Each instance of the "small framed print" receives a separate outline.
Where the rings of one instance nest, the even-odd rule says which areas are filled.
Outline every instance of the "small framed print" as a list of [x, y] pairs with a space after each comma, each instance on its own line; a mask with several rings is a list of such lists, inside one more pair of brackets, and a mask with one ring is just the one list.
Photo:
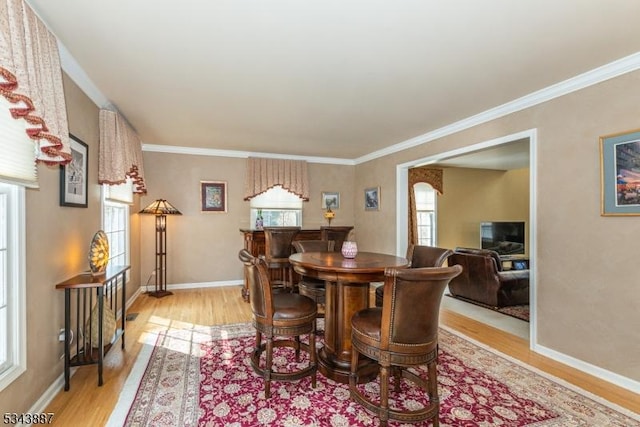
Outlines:
[[60, 206], [87, 208], [88, 204], [88, 145], [70, 133], [70, 144], [72, 160], [68, 164], [60, 166]]
[[201, 199], [201, 212], [227, 212], [227, 183], [224, 181], [200, 181]]
[[364, 190], [364, 207], [366, 211], [379, 211], [380, 195], [380, 187], [371, 187], [373, 188], [368, 188]]
[[322, 192], [322, 209], [330, 209], [332, 210], [339, 209], [340, 203], [340, 196], [339, 192]]
[[625, 216], [640, 215], [640, 172], [637, 167], [640, 163], [640, 129], [631, 131], [600, 137], [601, 183], [601, 216]]

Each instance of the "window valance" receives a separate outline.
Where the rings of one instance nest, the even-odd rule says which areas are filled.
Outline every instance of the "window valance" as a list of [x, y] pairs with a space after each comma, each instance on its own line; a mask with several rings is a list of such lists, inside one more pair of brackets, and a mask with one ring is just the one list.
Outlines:
[[309, 201], [309, 193], [308, 170], [306, 161], [263, 158], [248, 158], [245, 185], [245, 191], [244, 200], [249, 200], [253, 197], [266, 191], [276, 185], [280, 185], [285, 189], [297, 195], [305, 201]]
[[26, 134], [36, 143], [36, 161], [47, 164], [67, 164], [71, 159], [71, 153], [59, 53], [56, 39], [23, 0], [5, 0], [0, 3], [0, 94], [10, 102], [9, 110], [13, 118], [24, 121]]
[[417, 244], [418, 235], [417, 228], [417, 212], [414, 185], [418, 183], [425, 183], [430, 184], [437, 193], [441, 195], [443, 194], [443, 173], [442, 169], [435, 169], [423, 167], [416, 168], [412, 168], [408, 170], [409, 217], [408, 220], [408, 240], [410, 244]]
[[102, 109], [100, 113], [100, 140], [98, 180], [100, 184], [117, 185], [124, 183], [129, 177], [133, 182], [133, 192], [145, 194], [147, 189], [145, 184], [141, 141], [138, 135], [124, 118], [118, 112]]
[[441, 195], [443, 194], [443, 173], [442, 169], [437, 169], [422, 167], [412, 168], [408, 170], [409, 176], [408, 174], [409, 187], [412, 188], [417, 183], [423, 182], [429, 184]]

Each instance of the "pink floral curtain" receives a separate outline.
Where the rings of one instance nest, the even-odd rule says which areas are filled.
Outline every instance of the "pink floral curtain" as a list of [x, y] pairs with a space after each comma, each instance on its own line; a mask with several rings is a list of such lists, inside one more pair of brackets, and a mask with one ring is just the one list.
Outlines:
[[441, 195], [443, 194], [443, 173], [442, 169], [434, 169], [423, 167], [409, 169], [408, 174], [409, 211], [408, 226], [408, 238], [409, 244], [417, 244], [418, 237], [417, 226], [417, 217], [414, 185], [421, 182], [429, 184]]
[[118, 185], [124, 183], [128, 177], [133, 180], [134, 193], [146, 194], [146, 185], [144, 179], [144, 173], [142, 153], [142, 144], [138, 135], [124, 118], [119, 113], [102, 109], [99, 114], [100, 124], [100, 140], [98, 180], [100, 184]]
[[309, 188], [307, 162], [305, 161], [273, 159], [267, 158], [248, 158], [245, 185], [245, 191], [244, 200], [248, 200], [260, 194], [277, 185], [281, 185], [286, 190], [295, 194], [305, 201], [309, 201]]
[[71, 159], [71, 153], [59, 53], [56, 39], [23, 0], [1, 0], [0, 5], [0, 95], [4, 96], [14, 107], [9, 109], [13, 118], [27, 122], [26, 131], [30, 138], [36, 141], [37, 150], [36, 161], [47, 164], [67, 164]]

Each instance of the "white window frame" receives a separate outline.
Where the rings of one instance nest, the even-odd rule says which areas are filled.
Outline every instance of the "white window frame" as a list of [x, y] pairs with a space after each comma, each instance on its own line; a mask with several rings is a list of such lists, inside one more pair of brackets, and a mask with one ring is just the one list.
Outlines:
[[[256, 224], [256, 220], [258, 216], [258, 211], [261, 211], [264, 222], [263, 226], [302, 226], [303, 208], [303, 200], [296, 195], [285, 190], [281, 186], [276, 185], [260, 195], [253, 197], [250, 201], [250, 224]], [[268, 221], [271, 216], [290, 219], [285, 223], [276, 223]]]
[[[436, 191], [430, 184], [424, 183], [417, 183], [412, 190], [416, 193], [416, 187], [419, 186], [424, 188], [423, 192], [427, 190], [432, 192], [434, 201], [433, 210], [427, 209], [419, 209], [416, 202], [416, 219], [418, 236], [416, 237], [419, 245], [437, 246], [437, 195]], [[420, 230], [422, 226], [420, 219], [420, 212], [431, 214], [432, 219], [431, 230], [430, 242], [420, 239]]]
[[0, 373], [0, 392], [26, 371], [27, 364], [26, 325], [26, 252], [26, 219], [25, 190], [24, 186], [0, 183], [0, 193], [7, 195], [7, 207], [6, 211], [7, 225], [6, 230], [1, 230], [0, 233], [6, 233], [6, 267], [0, 286], [6, 286], [7, 296], [7, 323], [0, 334], [7, 338], [7, 356]]
[[[131, 232], [130, 225], [130, 207], [128, 201], [124, 202], [116, 199], [109, 198], [109, 195], [114, 193], [107, 184], [103, 185], [102, 198], [102, 230], [106, 233], [109, 238], [110, 254], [110, 260], [116, 256], [112, 250], [117, 246], [111, 242], [114, 230], [110, 229], [109, 225], [106, 220], [107, 219], [106, 208], [110, 207], [111, 208], [122, 209], [124, 217], [124, 251], [125, 259], [123, 263], [127, 265], [130, 263], [130, 236]], [[127, 281], [130, 281], [129, 275], [127, 275]], [[122, 284], [118, 283], [118, 287]]]

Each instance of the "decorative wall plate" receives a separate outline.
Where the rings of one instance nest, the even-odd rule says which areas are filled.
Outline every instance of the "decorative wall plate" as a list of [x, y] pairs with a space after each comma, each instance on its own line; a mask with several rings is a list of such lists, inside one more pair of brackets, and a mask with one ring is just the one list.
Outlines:
[[89, 254], [89, 263], [92, 274], [97, 275], [104, 273], [106, 269], [109, 259], [109, 244], [107, 235], [103, 230], [99, 230], [94, 236], [91, 243]]

